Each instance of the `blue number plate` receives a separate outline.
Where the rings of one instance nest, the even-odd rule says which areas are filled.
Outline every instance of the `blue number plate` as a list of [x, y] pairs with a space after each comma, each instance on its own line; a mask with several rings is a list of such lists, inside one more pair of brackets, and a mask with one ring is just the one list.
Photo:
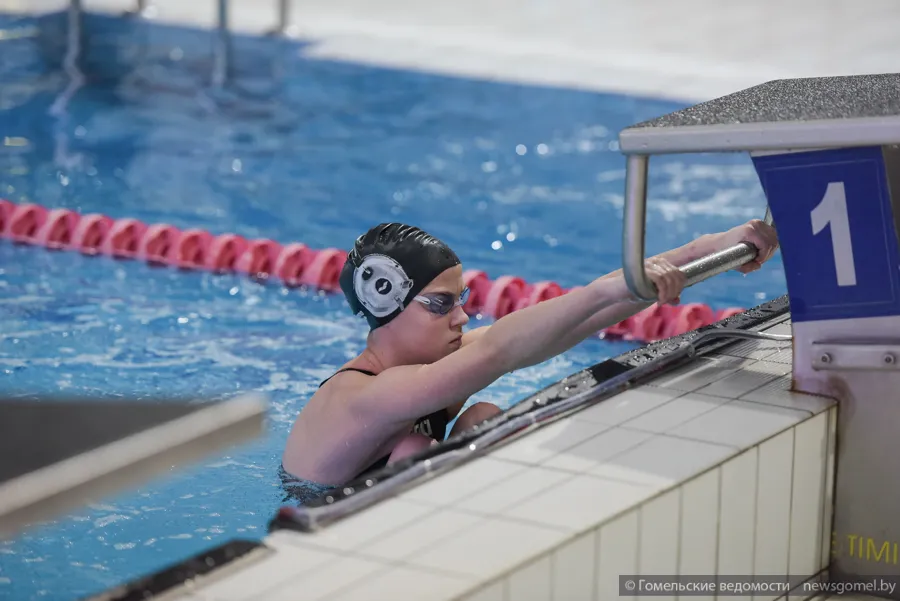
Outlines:
[[800, 321], [869, 317], [900, 314], [900, 257], [883, 155], [880, 147], [803, 152], [754, 157], [754, 162], [767, 198], [779, 234], [793, 320]]

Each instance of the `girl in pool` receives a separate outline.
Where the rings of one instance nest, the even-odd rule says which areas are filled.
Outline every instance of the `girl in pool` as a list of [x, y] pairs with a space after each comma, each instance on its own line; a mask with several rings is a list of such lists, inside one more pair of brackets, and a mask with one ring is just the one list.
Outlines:
[[[364, 351], [323, 382], [296, 419], [283, 453], [282, 464], [288, 475], [326, 485], [341, 485], [366, 472], [410, 456], [444, 439], [446, 426], [460, 411], [469, 397], [510, 372], [548, 360], [599, 331], [637, 313], [644, 307], [631, 296], [620, 270], [601, 277], [577, 290], [506, 315], [490, 325], [462, 333], [469, 318], [462, 308], [468, 297], [460, 260], [446, 244], [417, 228], [395, 222], [378, 225], [357, 239], [341, 272], [340, 285], [352, 310], [366, 317], [371, 330]], [[658, 290], [658, 303], [677, 303], [686, 281], [678, 266], [742, 242], [750, 242], [758, 248], [757, 258], [739, 269], [745, 273], [755, 270], [772, 257], [779, 244], [774, 228], [760, 220], [753, 220], [725, 232], [704, 236], [686, 245], [646, 260], [646, 273]], [[458, 417], [450, 436], [472, 427], [501, 412], [490, 403], [474, 403]]]

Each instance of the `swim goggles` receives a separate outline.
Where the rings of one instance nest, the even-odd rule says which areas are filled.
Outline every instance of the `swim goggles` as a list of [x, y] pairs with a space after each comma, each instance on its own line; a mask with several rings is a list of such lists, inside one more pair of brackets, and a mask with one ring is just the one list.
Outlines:
[[465, 305], [469, 297], [470, 291], [468, 287], [465, 287], [457, 300], [453, 295], [445, 292], [420, 295], [415, 296], [413, 300], [417, 301], [425, 305], [426, 309], [434, 314], [443, 315], [447, 315], [457, 306], [461, 306]]

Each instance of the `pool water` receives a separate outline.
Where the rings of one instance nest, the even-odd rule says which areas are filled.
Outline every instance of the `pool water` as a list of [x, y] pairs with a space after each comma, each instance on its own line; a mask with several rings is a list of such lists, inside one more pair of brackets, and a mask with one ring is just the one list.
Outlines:
[[[574, 286], [621, 267], [621, 223], [625, 163], [615, 144], [620, 128], [682, 107], [669, 101], [455, 78], [304, 58], [304, 44], [261, 38], [235, 38], [233, 80], [223, 91], [211, 88], [211, 33], [97, 16], [85, 18], [84, 86], [65, 94], [70, 81], [63, 69], [65, 18], [59, 14], [38, 19], [0, 16], [0, 136], [0, 198], [221, 232], [345, 249], [369, 226], [392, 219], [415, 224], [450, 243], [468, 268]], [[35, 397], [59, 392], [106, 397], [187, 396], [221, 398], [252, 389], [269, 395], [268, 435], [262, 440], [89, 507], [0, 544], [0, 599], [77, 599], [150, 572], [234, 537], [259, 538], [284, 496], [277, 473], [281, 450], [294, 417], [320, 382], [364, 347], [366, 324], [349, 314], [342, 297], [254, 282], [239, 276], [179, 272], [144, 264], [0, 243], [0, 394]], [[696, 155], [653, 158], [649, 191], [648, 252], [653, 254], [763, 214], [764, 199], [748, 156]], [[471, 399], [509, 407], [541, 387], [636, 345], [592, 339], [548, 362], [505, 377]], [[685, 292], [684, 302], [703, 301], [717, 308], [753, 305], [786, 292], [779, 256], [749, 278], [732, 272]]]

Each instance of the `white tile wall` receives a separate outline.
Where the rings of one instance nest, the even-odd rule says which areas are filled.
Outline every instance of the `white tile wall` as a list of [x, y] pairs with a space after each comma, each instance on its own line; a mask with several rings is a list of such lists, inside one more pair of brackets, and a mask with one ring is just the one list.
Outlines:
[[741, 396], [741, 400], [785, 407], [808, 412], [814, 414], [827, 410], [830, 406], [834, 406], [836, 402], [833, 398], [791, 391], [792, 380], [790, 372], [772, 380], [760, 387]]
[[[433, 571], [426, 571], [420, 568], [413, 569], [401, 566], [393, 566], [383, 572], [359, 581], [328, 596], [328, 601], [370, 601], [382, 599], [420, 601], [444, 601], [464, 592], [474, 585], [472, 580]], [[294, 599], [307, 599], [303, 586], [303, 582], [299, 582], [294, 592]]]
[[461, 601], [507, 601], [506, 591], [507, 581], [505, 578], [491, 583], [486, 586], [481, 587], [474, 591], [470, 594], [459, 600]]
[[[427, 586], [429, 573], [447, 589], [446, 599], [461, 595], [464, 601], [503, 601], [541, 599], [573, 601], [618, 598], [619, 574], [774, 574], [797, 573], [798, 561], [821, 562], [823, 510], [826, 468], [835, 408], [788, 429], [739, 454], [723, 464], [597, 527], [598, 523], [615, 512], [602, 510], [613, 496], [605, 486], [626, 484], [574, 475], [512, 507], [507, 518], [529, 520], [529, 524], [500, 518], [481, 520], [460, 510], [456, 512], [473, 520], [454, 528], [423, 554], [410, 546], [407, 562], [434, 572], [401, 578], [411, 566], [379, 578], [378, 589], [391, 593], [409, 590], [400, 586], [402, 580]], [[338, 591], [338, 600], [355, 599], [366, 590], [361, 579], [357, 584]], [[690, 457], [670, 450], [645, 454], [660, 461], [667, 456]], [[566, 475], [545, 468], [540, 472], [548, 483]], [[527, 480], [524, 473], [506, 481], [513, 488], [521, 487]], [[618, 511], [640, 503], [641, 497], [623, 498]], [[485, 491], [482, 502], [490, 509], [500, 506]], [[569, 541], [561, 529], [584, 532]], [[478, 583], [499, 575], [500, 579], [480, 588]], [[532, 520], [556, 526], [550, 529], [531, 524]], [[805, 466], [805, 475], [796, 474], [796, 465]], [[518, 488], [527, 497], [534, 488]], [[792, 520], [800, 510], [806, 519]], [[774, 596], [757, 595], [754, 599], [770, 599]], [[408, 545], [397, 543], [398, 550]]]
[[536, 466], [529, 469], [518, 471], [515, 475], [487, 487], [456, 503], [454, 507], [468, 512], [484, 514], [501, 514], [507, 509], [530, 499], [542, 492], [548, 490], [573, 477], [573, 473]]
[[[646, 575], [664, 575], [677, 574], [679, 556], [680, 522], [680, 490], [675, 489], [645, 503], [638, 511], [639, 529], [639, 550], [638, 573]], [[675, 595], [667, 596], [638, 596], [639, 601], [675, 601]]]
[[764, 361], [756, 361], [742, 366], [741, 370], [732, 373], [698, 390], [704, 394], [729, 398], [739, 398], [743, 395], [756, 389], [779, 376], [786, 374], [791, 371], [791, 366], [781, 363], [772, 363]]
[[[356, 549], [360, 554], [386, 561], [400, 561], [415, 554], [419, 551], [437, 545], [479, 522], [483, 517], [449, 508], [443, 508], [400, 528], [385, 531], [383, 535], [362, 545]], [[447, 566], [447, 570], [453, 571], [452, 566]]]
[[585, 421], [611, 425], [617, 425], [647, 412], [679, 396], [680, 392], [676, 390], [667, 390], [650, 387], [643, 387], [635, 389], [628, 390], [609, 399], [600, 402], [595, 405], [572, 415], [573, 419], [577, 421]]
[[546, 460], [543, 465], [554, 468], [576, 472], [585, 472], [618, 455], [647, 441], [652, 435], [648, 433], [624, 428], [611, 428], [573, 447], [561, 452]]
[[271, 538], [268, 545], [274, 548], [266, 553], [261, 560], [250, 563], [236, 562], [233, 566], [217, 571], [197, 581], [197, 593], [218, 601], [238, 601], [256, 596], [266, 590], [276, 587], [302, 575], [313, 572], [323, 567], [337, 562], [342, 558], [338, 555], [311, 548], [305, 548], [292, 544], [285, 544], [283, 540], [291, 535], [283, 533]]
[[517, 601], [548, 601], [552, 594], [551, 567], [551, 559], [550, 555], [544, 555], [513, 572], [508, 579], [507, 590], [508, 599]]
[[[709, 575], [717, 573], [718, 555], [720, 477], [721, 467], [707, 472], [685, 484], [681, 489], [681, 523], [678, 573], [686, 575]], [[714, 601], [714, 596], [693, 596], [689, 599], [699, 601]]]
[[467, 529], [458, 532], [438, 545], [434, 545], [407, 559], [408, 564], [438, 570], [450, 569], [461, 574], [468, 574], [481, 578], [493, 577], [509, 570], [561, 544], [569, 535], [565, 530], [498, 517], [491, 517], [483, 519]]
[[578, 532], [597, 526], [623, 511], [641, 502], [652, 494], [653, 489], [645, 486], [625, 482], [603, 479], [588, 475], [582, 475], [573, 478], [508, 510], [507, 516], [571, 531]]
[[619, 576], [638, 574], [638, 544], [639, 538], [637, 510], [632, 510], [600, 528], [597, 535], [598, 549], [597, 554], [598, 566], [596, 574], [597, 580], [597, 600], [620, 599]]
[[190, 592], [186, 587], [170, 591], [164, 601], [213, 601], [199, 594]]
[[[781, 351], [786, 350], [790, 352], [792, 343], [788, 341], [752, 340], [748, 340], [722, 349], [721, 354], [735, 357], [739, 357], [757, 360], [764, 359], [768, 361], [772, 360], [771, 358]], [[769, 331], [769, 333], [779, 333], [776, 331]]]
[[730, 401], [673, 429], [670, 434], [677, 436], [745, 449], [790, 427], [809, 417], [808, 412], [761, 404], [741, 401]]
[[734, 447], [679, 438], [666, 435], [656, 435], [644, 443], [590, 470], [590, 474], [644, 484], [656, 490], [660, 490], [681, 482], [720, 463], [738, 452]]
[[788, 335], [792, 334], [792, 327], [790, 319], [789, 319], [773, 326], [761, 329], [764, 331], [771, 334], [782, 335]]
[[786, 347], [782, 348], [774, 353], [765, 357], [766, 361], [786, 364], [791, 365], [792, 364], [793, 354], [791, 346], [789, 345]]
[[454, 505], [475, 493], [496, 484], [525, 470], [526, 465], [497, 460], [493, 456], [481, 457], [447, 472], [439, 475], [430, 481], [414, 486], [397, 497], [398, 499], [440, 506], [445, 505]]
[[[793, 428], [761, 444], [758, 450], [758, 479], [756, 495], [756, 530], [754, 569], [753, 573], [763, 575], [783, 575], [788, 574], [793, 473], [794, 431]], [[778, 595], [756, 595], [754, 601], [775, 599]]]
[[687, 393], [677, 398], [624, 423], [625, 427], [638, 430], [660, 433], [671, 431], [676, 427], [698, 416], [708, 412], [728, 402], [728, 399], [694, 393]]
[[691, 392], [718, 381], [742, 368], [747, 362], [739, 358], [727, 356], [699, 357], [688, 364], [673, 371], [660, 376], [649, 383], [652, 387], [657, 387], [685, 392]]
[[553, 590], [552, 601], [594, 601], [594, 594], [596, 583], [595, 571], [598, 562], [597, 555], [597, 529], [593, 529], [585, 534], [581, 535], [554, 551], [551, 558], [553, 574]]
[[837, 420], [839, 408], [834, 405], [828, 412], [826, 463], [823, 496], [822, 535], [820, 561], [820, 565], [826, 565], [830, 562], [831, 552], [832, 534], [833, 530], [832, 525], [834, 502], [835, 470], [837, 435]]
[[390, 502], [377, 504], [356, 515], [350, 516], [320, 531], [312, 533], [295, 533], [287, 535], [301, 544], [339, 551], [354, 550], [369, 541], [379, 539], [385, 534], [423, 520], [427, 514], [435, 512], [436, 508], [428, 505], [395, 499]]
[[575, 446], [607, 429], [608, 425], [573, 419], [565, 419], [542, 427], [516, 440], [490, 452], [490, 458], [532, 465], [540, 464], [561, 452]]
[[757, 487], [758, 448], [754, 447], [721, 466], [720, 510], [717, 573], [725, 575], [747, 575], [753, 573]]
[[824, 501], [825, 468], [827, 464], [828, 422], [828, 413], [821, 413], [797, 426], [795, 434], [791, 519], [789, 568], [791, 574], [810, 575], [816, 572], [822, 567], [821, 552], [823, 544], [821, 527]]
[[318, 567], [314, 570], [298, 576], [292, 573], [291, 579], [280, 583], [274, 588], [267, 584], [265, 588], [261, 587], [252, 594], [234, 598], [248, 601], [263, 598], [267, 601], [296, 601], [300, 595], [306, 601], [318, 601], [356, 583], [362, 584], [395, 568], [391, 564], [345, 555], [337, 560]]

